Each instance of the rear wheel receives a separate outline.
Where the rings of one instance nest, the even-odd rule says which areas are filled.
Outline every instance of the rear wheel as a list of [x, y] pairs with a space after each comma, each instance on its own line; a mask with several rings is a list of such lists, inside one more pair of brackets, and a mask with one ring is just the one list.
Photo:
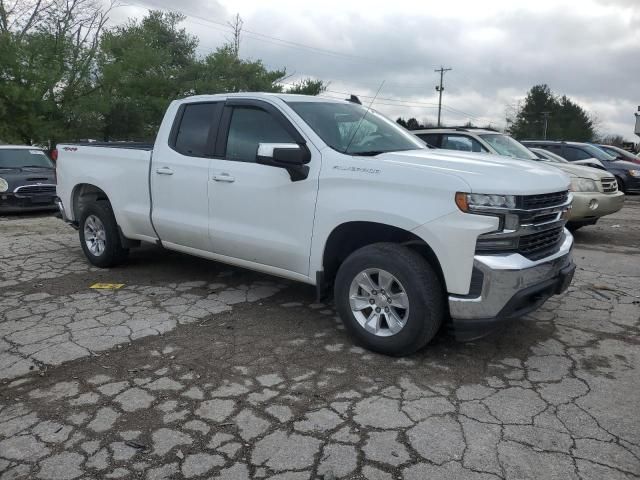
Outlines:
[[335, 282], [335, 298], [336, 306], [347, 329], [356, 342], [373, 351], [390, 355], [408, 355], [423, 347], [434, 337], [443, 321], [444, 313], [444, 291], [436, 272], [424, 258], [407, 247], [390, 243], [380, 243], [363, 247], [350, 255], [340, 266]]
[[81, 212], [79, 226], [79, 233], [81, 245], [85, 255], [91, 264], [103, 268], [111, 267], [122, 263], [127, 257], [129, 250], [123, 247], [114, 214], [108, 202], [99, 201], [87, 205]]

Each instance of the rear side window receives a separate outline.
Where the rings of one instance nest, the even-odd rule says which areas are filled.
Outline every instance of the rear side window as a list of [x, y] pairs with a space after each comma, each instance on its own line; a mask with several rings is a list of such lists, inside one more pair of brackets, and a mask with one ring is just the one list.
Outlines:
[[198, 103], [196, 104], [187, 104], [184, 108], [183, 112], [175, 137], [173, 148], [184, 155], [193, 156], [210, 156], [212, 152], [211, 144], [209, 141], [211, 134], [215, 134], [213, 128], [217, 129], [217, 118], [216, 111], [218, 103]]
[[255, 162], [259, 143], [296, 143], [296, 141], [272, 115], [264, 110], [252, 107], [234, 107], [229, 129], [226, 151], [226, 159], [231, 160], [249, 162]]
[[541, 148], [545, 148], [544, 149], [561, 156], [565, 159], [565, 155], [562, 150], [562, 146], [560, 145], [542, 145]]
[[421, 133], [423, 134], [416, 134], [420, 139], [424, 141], [428, 144], [435, 147], [439, 147], [440, 145], [440, 135], [435, 133], [427, 134]]
[[570, 161], [582, 160], [587, 159], [593, 157], [588, 153], [579, 148], [567, 146], [565, 146], [565, 153], [564, 157]]

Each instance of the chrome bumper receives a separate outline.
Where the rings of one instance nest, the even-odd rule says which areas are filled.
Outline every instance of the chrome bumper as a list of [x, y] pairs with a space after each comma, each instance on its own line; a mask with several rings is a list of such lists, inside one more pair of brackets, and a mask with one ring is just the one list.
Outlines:
[[479, 337], [497, 323], [523, 315], [537, 308], [552, 295], [567, 287], [575, 269], [572, 257], [573, 237], [565, 228], [565, 236], [558, 252], [538, 261], [532, 261], [519, 254], [495, 255], [475, 255], [473, 268], [482, 273], [482, 284], [480, 292], [473, 295], [461, 296], [449, 295], [449, 307], [456, 336], [462, 339], [469, 339]]

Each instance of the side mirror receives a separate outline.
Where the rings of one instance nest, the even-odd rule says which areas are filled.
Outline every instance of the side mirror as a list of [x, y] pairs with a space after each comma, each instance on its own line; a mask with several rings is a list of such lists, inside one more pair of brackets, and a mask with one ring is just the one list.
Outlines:
[[310, 162], [311, 158], [311, 154], [306, 146], [294, 143], [259, 143], [256, 157], [257, 163], [286, 169], [290, 175], [291, 181], [298, 181], [308, 178], [309, 168], [306, 164]]

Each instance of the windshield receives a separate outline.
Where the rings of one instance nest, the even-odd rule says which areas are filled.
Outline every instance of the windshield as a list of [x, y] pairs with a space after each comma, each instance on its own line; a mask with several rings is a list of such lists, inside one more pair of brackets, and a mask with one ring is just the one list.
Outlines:
[[607, 146], [601, 145], [603, 146], [597, 146], [606, 153], [610, 155], [620, 159], [637, 160], [637, 157], [631, 153], [622, 149], [611, 146]]
[[426, 149], [425, 144], [392, 121], [372, 110], [367, 111], [366, 107], [353, 103], [321, 102], [302, 102], [292, 101], [287, 104], [302, 118], [327, 145], [340, 152], [352, 155], [374, 155], [385, 152], [420, 149]]
[[44, 151], [35, 148], [33, 149], [0, 149], [0, 168], [14, 168], [35, 167], [54, 168], [53, 164]]
[[606, 153], [602, 150], [592, 145], [586, 144], [579, 146], [594, 158], [603, 161], [613, 161], [617, 158]]
[[498, 154], [523, 159], [537, 160], [537, 157], [523, 145], [507, 135], [499, 134], [483, 134], [478, 135], [491, 146]]

